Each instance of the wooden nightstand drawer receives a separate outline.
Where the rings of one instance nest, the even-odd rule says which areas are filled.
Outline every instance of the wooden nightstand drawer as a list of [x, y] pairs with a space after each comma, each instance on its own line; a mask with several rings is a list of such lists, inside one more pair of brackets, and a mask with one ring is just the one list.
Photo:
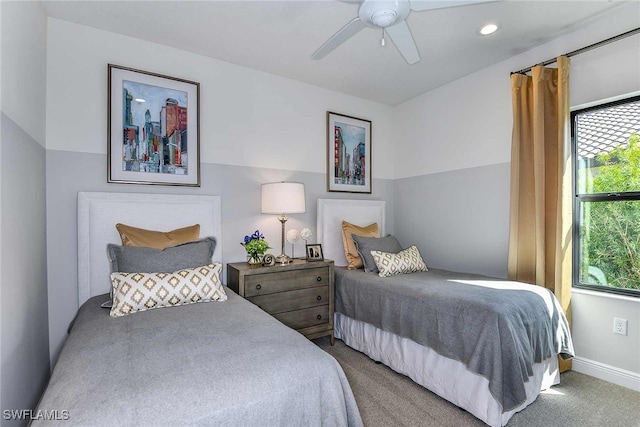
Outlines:
[[313, 288], [256, 296], [247, 298], [247, 299], [261, 308], [268, 313], [272, 314], [323, 305], [327, 305], [329, 301], [329, 286], [322, 286]]
[[287, 326], [297, 330], [311, 340], [323, 336], [329, 336], [332, 346], [334, 342], [333, 318], [334, 312], [334, 264], [332, 260], [309, 262], [297, 258], [287, 265], [261, 266], [251, 266], [244, 262], [232, 263], [227, 264], [227, 284], [228, 288], [278, 319]]
[[286, 325], [294, 329], [300, 329], [316, 325], [329, 323], [329, 308], [327, 304], [323, 306], [315, 307], [299, 310], [275, 314], [272, 315]]
[[286, 271], [275, 273], [256, 274], [245, 277], [245, 297], [249, 297], [293, 290], [315, 287], [323, 285], [328, 285], [328, 276], [329, 270], [326, 268], [314, 268], [310, 269]]

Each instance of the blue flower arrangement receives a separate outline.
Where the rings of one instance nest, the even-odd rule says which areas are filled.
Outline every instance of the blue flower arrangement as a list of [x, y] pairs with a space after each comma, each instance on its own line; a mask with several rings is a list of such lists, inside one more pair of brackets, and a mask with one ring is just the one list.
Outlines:
[[259, 232], [257, 229], [252, 235], [248, 235], [244, 237], [244, 241], [240, 243], [245, 249], [248, 255], [249, 259], [256, 261], [260, 260], [262, 255], [264, 255], [268, 249], [270, 249], [268, 242], [264, 239], [264, 235]]

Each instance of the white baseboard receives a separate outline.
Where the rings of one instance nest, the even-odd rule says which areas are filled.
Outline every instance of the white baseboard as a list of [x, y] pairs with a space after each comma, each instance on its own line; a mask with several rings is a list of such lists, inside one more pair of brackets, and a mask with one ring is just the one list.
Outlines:
[[577, 357], [572, 358], [572, 370], [604, 380], [633, 390], [640, 392], [640, 374], [611, 366], [593, 360]]

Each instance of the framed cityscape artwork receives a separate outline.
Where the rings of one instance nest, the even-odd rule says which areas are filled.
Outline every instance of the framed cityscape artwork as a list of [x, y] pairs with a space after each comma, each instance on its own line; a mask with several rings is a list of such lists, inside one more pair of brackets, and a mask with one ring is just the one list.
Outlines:
[[108, 64], [108, 182], [189, 186], [200, 186], [199, 103], [199, 83], [139, 70]]
[[328, 191], [333, 192], [371, 193], [371, 121], [356, 118], [327, 111], [327, 167]]

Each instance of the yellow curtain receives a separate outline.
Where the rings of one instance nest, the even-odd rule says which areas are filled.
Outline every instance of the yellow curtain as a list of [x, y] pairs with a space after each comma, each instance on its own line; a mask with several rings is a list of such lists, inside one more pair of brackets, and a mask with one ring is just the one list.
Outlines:
[[[543, 286], [553, 291], [565, 311], [567, 318], [571, 322], [570, 300], [571, 296], [571, 242], [572, 238], [570, 137], [569, 84], [569, 58], [560, 56], [557, 60], [558, 68], [532, 67], [532, 75], [515, 74], [511, 75], [513, 114], [513, 123], [511, 169], [511, 205], [508, 271], [509, 279]], [[570, 361], [560, 360], [561, 372], [571, 368]]]

